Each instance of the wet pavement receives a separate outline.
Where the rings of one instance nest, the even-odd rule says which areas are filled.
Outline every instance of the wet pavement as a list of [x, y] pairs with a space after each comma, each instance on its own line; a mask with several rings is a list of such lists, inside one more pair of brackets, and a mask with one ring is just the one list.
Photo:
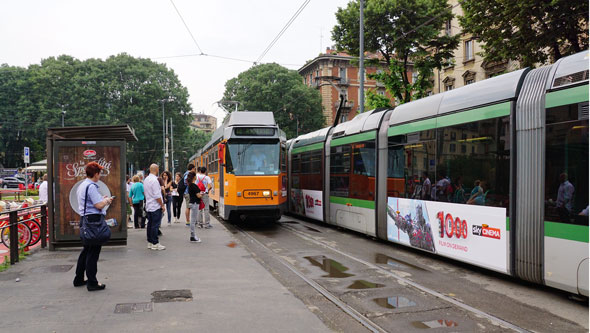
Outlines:
[[75, 288], [72, 284], [79, 249], [54, 251], [39, 250], [6, 271], [0, 273], [0, 331], [55, 332], [262, 332], [330, 332], [329, 328], [300, 300], [274, 278], [223, 225], [212, 219], [213, 229], [196, 229], [202, 243], [189, 243], [189, 228], [183, 223], [162, 226], [163, 235], [159, 241], [168, 248], [163, 251], [147, 250], [145, 230], [129, 230], [128, 246], [122, 247], [103, 247], [98, 265], [98, 279], [108, 287], [103, 291], [88, 292], [85, 287]]

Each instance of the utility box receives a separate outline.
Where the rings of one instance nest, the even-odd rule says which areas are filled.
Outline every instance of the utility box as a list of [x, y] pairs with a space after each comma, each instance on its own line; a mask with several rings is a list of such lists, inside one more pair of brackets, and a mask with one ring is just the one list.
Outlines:
[[82, 246], [79, 234], [79, 226], [80, 216], [78, 210], [78, 202], [77, 191], [80, 184], [86, 179], [85, 166], [90, 162], [96, 162], [103, 167], [99, 181], [99, 192], [103, 195], [116, 197], [107, 210], [106, 219], [115, 219], [117, 224], [111, 227], [112, 237], [106, 245], [125, 245], [127, 241], [127, 205], [126, 182], [126, 151], [127, 141], [138, 141], [133, 131], [127, 124], [119, 126], [104, 126], [53, 128], [48, 129], [47, 138], [47, 150], [48, 188], [54, 191], [48, 190], [49, 246], [50, 250], [61, 247]]

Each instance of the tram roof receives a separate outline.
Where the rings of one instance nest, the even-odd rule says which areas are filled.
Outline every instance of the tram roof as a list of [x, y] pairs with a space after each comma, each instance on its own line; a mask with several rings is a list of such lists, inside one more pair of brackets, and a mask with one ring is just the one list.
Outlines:
[[386, 112], [391, 109], [387, 109], [380, 108], [361, 113], [351, 120], [340, 124], [335, 127], [333, 133], [336, 134], [341, 134], [337, 136], [346, 136], [368, 131], [377, 129], [382, 118]]
[[223, 124], [223, 127], [237, 126], [276, 126], [273, 113], [266, 111], [237, 111], [229, 114], [229, 116], [226, 123]]
[[570, 56], [564, 57], [558, 60], [552, 67], [547, 84], [547, 89], [553, 89], [581, 83], [581, 82], [590, 80], [588, 76], [590, 52], [587, 50]]
[[325, 141], [327, 135], [331, 127], [327, 127], [319, 130], [301, 135], [298, 137], [290, 140], [292, 143], [293, 148], [304, 146], [316, 143]]
[[389, 125], [392, 126], [416, 120], [429, 118], [448, 113], [457, 111], [470, 109], [515, 99], [523, 78], [528, 69], [523, 69], [502, 75], [471, 84], [466, 86], [411, 102], [396, 107], [389, 121]]

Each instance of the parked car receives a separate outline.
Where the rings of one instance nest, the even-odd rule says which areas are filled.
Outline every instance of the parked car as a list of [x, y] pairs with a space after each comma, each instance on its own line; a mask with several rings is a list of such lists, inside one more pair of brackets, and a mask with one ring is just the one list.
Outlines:
[[20, 183], [24, 187], [25, 182], [15, 177], [6, 177], [2, 179], [2, 185], [1, 185], [3, 189], [12, 188], [20, 188]]

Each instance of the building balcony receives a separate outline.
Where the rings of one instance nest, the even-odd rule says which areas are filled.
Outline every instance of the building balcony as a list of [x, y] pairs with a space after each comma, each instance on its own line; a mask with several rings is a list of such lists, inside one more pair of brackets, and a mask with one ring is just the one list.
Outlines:
[[[344, 106], [343, 104], [343, 109], [352, 109], [354, 106], [354, 101], [345, 101]], [[335, 108], [338, 108], [340, 104], [339, 102], [335, 102], [334, 104]]]

